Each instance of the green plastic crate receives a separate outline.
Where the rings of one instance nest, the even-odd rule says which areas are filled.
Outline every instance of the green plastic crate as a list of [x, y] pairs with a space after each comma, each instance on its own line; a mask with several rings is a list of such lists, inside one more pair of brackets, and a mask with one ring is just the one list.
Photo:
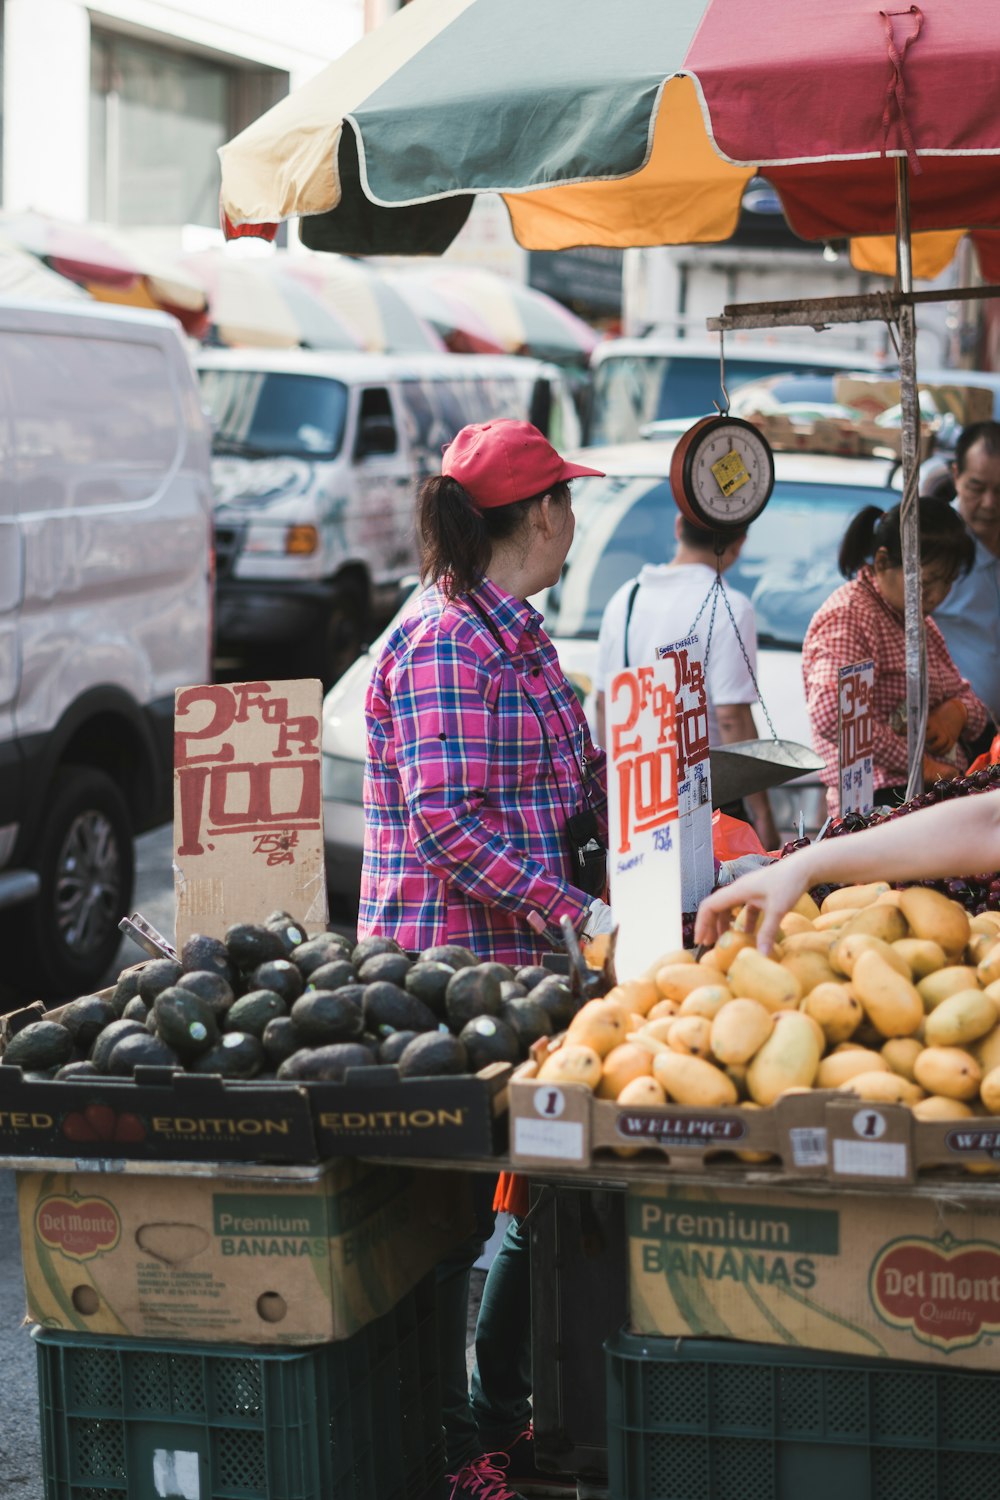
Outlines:
[[91, 1337], [36, 1328], [45, 1500], [332, 1500], [418, 1500], [440, 1488], [444, 1466], [433, 1276], [427, 1277], [391, 1311], [347, 1340], [296, 1350]]
[[983, 1500], [1000, 1495], [1000, 1373], [979, 1373], [759, 1344], [641, 1337], [620, 1333], [606, 1343], [609, 1483], [613, 1500]]

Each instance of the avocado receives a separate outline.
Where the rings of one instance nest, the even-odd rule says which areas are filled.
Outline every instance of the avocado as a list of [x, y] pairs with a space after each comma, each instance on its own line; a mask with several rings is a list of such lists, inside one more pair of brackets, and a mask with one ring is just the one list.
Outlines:
[[484, 961], [475, 966], [482, 972], [486, 972], [494, 976], [500, 984], [515, 980], [515, 972], [511, 967], [503, 963], [492, 961]]
[[146, 1036], [150, 1034], [145, 1025], [134, 1021], [120, 1018], [105, 1028], [96, 1039], [91, 1049], [90, 1058], [100, 1075], [108, 1073], [111, 1054], [116, 1044], [126, 1036], [140, 1034]]
[[67, 1063], [58, 1069], [54, 1075], [57, 1080], [81, 1080], [99, 1077], [97, 1070], [89, 1060], [80, 1060]]
[[111, 998], [111, 1003], [117, 1017], [121, 1016], [128, 1001], [139, 994], [139, 981], [150, 960], [144, 960], [121, 971]]
[[358, 968], [358, 979], [366, 984], [384, 980], [402, 986], [413, 962], [403, 953], [379, 953], [366, 958]]
[[380, 1064], [394, 1064], [398, 1062], [404, 1050], [415, 1037], [433, 1035], [432, 1033], [419, 1033], [411, 1031], [396, 1031], [388, 1034], [384, 1040], [379, 1043], [376, 1038], [377, 1052], [377, 1059]]
[[148, 962], [139, 977], [138, 992], [148, 1006], [152, 1005], [160, 991], [177, 983], [182, 973], [182, 964], [170, 959], [159, 959]]
[[428, 1006], [439, 1018], [444, 1019], [446, 1015], [445, 1004], [445, 994], [449, 980], [456, 971], [452, 966], [441, 962], [418, 960], [407, 972], [404, 982], [405, 989]]
[[521, 1060], [521, 1048], [516, 1034], [506, 1022], [491, 1015], [479, 1015], [472, 1020], [462, 1029], [458, 1039], [465, 1047], [470, 1071], [477, 1072], [488, 1064], [497, 1062], [514, 1064]]
[[448, 982], [445, 997], [445, 1007], [449, 1026], [456, 1034], [460, 1033], [466, 1024], [477, 1016], [486, 1015], [499, 1016], [502, 1004], [499, 979], [490, 971], [491, 965], [459, 968]]
[[267, 1060], [274, 1068], [302, 1047], [302, 1038], [289, 1015], [274, 1018], [268, 1022], [264, 1029], [261, 1040]]
[[401, 946], [396, 940], [388, 936], [376, 935], [371, 935], [358, 942], [352, 951], [351, 960], [357, 969], [369, 958], [379, 954], [384, 954], [388, 953], [399, 954], [403, 953]]
[[77, 1050], [84, 1054], [88, 1052], [97, 1036], [116, 1016], [113, 1005], [107, 1000], [95, 994], [79, 998], [67, 1005], [61, 1013], [61, 1023], [73, 1036]]
[[196, 1057], [189, 1070], [198, 1073], [217, 1073], [225, 1077], [248, 1079], [256, 1076], [264, 1068], [266, 1060], [262, 1042], [258, 1037], [245, 1032], [233, 1031], [224, 1034], [217, 1045]]
[[406, 1047], [399, 1059], [398, 1065], [401, 1077], [408, 1078], [440, 1076], [462, 1074], [468, 1071], [469, 1059], [466, 1048], [461, 1040], [447, 1033], [437, 1032], [417, 1035]]
[[359, 1038], [365, 1027], [365, 1019], [361, 1007], [345, 996], [343, 991], [315, 990], [310, 989], [291, 1007], [291, 1019], [299, 1038], [299, 1046], [307, 1045], [322, 1046], [336, 1043], [353, 1041]]
[[421, 952], [418, 961], [429, 962], [440, 962], [445, 963], [456, 969], [478, 965], [479, 959], [473, 952], [464, 946], [451, 944], [444, 944], [429, 947]]
[[285, 957], [285, 947], [279, 935], [263, 924], [236, 923], [230, 926], [225, 933], [225, 948], [231, 962], [239, 971], [250, 971], [256, 969], [259, 964]]
[[421, 1001], [396, 985], [385, 981], [379, 981], [365, 987], [363, 1005], [365, 1026], [381, 1038], [390, 1030], [410, 1030], [420, 1032], [436, 1030], [439, 1023], [433, 1011]]
[[207, 1050], [216, 1044], [219, 1038], [218, 1021], [210, 1004], [181, 986], [172, 986], [160, 993], [153, 1005], [155, 1033], [164, 1044], [185, 1059]]
[[108, 1073], [125, 1076], [134, 1074], [136, 1067], [143, 1066], [167, 1067], [177, 1069], [182, 1066], [178, 1054], [159, 1037], [140, 1032], [123, 1038], [116, 1043], [110, 1055], [108, 1066]]
[[375, 1061], [373, 1054], [367, 1047], [357, 1043], [340, 1043], [312, 1049], [301, 1049], [280, 1065], [277, 1072], [278, 1079], [301, 1081], [342, 1081], [348, 1069], [373, 1066]]
[[7, 1044], [2, 1059], [3, 1065], [18, 1066], [25, 1071], [39, 1071], [62, 1066], [70, 1060], [74, 1051], [74, 1036], [69, 1029], [55, 1021], [44, 1020], [28, 1024], [16, 1033]]
[[260, 989], [249, 992], [231, 1006], [224, 1019], [223, 1028], [225, 1032], [246, 1032], [259, 1038], [270, 1020], [287, 1015], [288, 1009], [282, 997], [272, 990]]
[[299, 945], [293, 950], [292, 959], [304, 977], [308, 978], [321, 965], [340, 959], [349, 959], [354, 946], [350, 940], [339, 934], [327, 932], [307, 940]]
[[517, 998], [522, 998], [526, 996], [528, 992], [527, 988], [520, 982], [516, 980], [502, 981], [500, 986], [501, 994], [501, 1000], [505, 1003], [510, 1000]]
[[331, 990], [354, 984], [357, 979], [355, 968], [347, 958], [337, 958], [313, 969], [308, 978], [307, 989], [316, 989]]
[[233, 988], [225, 977], [213, 971], [207, 970], [186, 971], [181, 977], [180, 986], [209, 1004], [220, 1021], [235, 999]]
[[304, 984], [303, 977], [294, 962], [283, 958], [265, 962], [256, 968], [251, 975], [250, 984], [253, 989], [266, 989], [278, 994], [289, 1006], [302, 994]]
[[306, 940], [307, 935], [304, 929], [292, 918], [282, 915], [279, 919], [272, 922], [270, 918], [265, 925], [277, 936], [281, 943], [282, 947], [281, 957], [291, 957], [294, 950]]
[[209, 935], [194, 933], [186, 940], [182, 948], [180, 956], [183, 971], [197, 971], [206, 970], [220, 974], [231, 982], [234, 976], [234, 967], [230, 959], [228, 950], [223, 940]]
[[530, 998], [545, 1009], [551, 1018], [554, 1032], [562, 1031], [568, 1026], [578, 1007], [567, 982], [555, 975], [548, 975], [544, 980], [529, 991]]
[[544, 981], [555, 976], [547, 969], [542, 966], [524, 966], [516, 971], [515, 978], [529, 992]]
[[522, 1052], [525, 1056], [533, 1044], [542, 1037], [552, 1036], [553, 1032], [553, 1022], [546, 1009], [531, 997], [531, 996], [510, 999], [504, 1004], [501, 1019], [514, 1031], [521, 1045]]
[[128, 1001], [124, 1008], [121, 1018], [145, 1024], [150, 1014], [150, 1009], [138, 994]]
[[291, 914], [284, 910], [274, 910], [264, 920], [264, 925], [270, 928], [276, 925], [280, 926], [284, 924], [290, 923], [294, 920]]

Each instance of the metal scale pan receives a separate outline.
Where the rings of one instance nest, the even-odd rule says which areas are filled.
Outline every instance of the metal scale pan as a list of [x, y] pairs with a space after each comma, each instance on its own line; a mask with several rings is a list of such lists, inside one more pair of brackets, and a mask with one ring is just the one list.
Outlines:
[[767, 738], [735, 742], [710, 750], [712, 805], [717, 808], [758, 792], [786, 783], [804, 774], [821, 770], [826, 764], [811, 748], [791, 740]]

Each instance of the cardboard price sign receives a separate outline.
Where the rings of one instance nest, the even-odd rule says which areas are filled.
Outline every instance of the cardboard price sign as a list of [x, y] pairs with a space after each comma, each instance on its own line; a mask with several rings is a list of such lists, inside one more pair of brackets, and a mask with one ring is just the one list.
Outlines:
[[639, 973], [667, 949], [681, 946], [680, 844], [678, 831], [677, 722], [675, 694], [676, 666], [672, 661], [660, 661], [616, 674], [607, 699], [610, 748], [609, 805], [611, 905], [620, 928], [617, 951], [618, 970], [624, 975]]
[[842, 668], [839, 672], [839, 771], [840, 813], [841, 817], [852, 811], [869, 812], [873, 805], [873, 707], [874, 663], [870, 660]]
[[322, 929], [327, 916], [320, 767], [321, 683], [311, 680], [205, 685], [178, 688], [175, 699], [174, 788], [176, 939], [178, 950], [194, 931], [221, 937], [231, 923], [261, 921], [276, 908], [286, 910], [307, 928]]
[[678, 818], [680, 849], [682, 910], [693, 911], [712, 890], [714, 879], [714, 860], [712, 838], [712, 809], [707, 688], [701, 646], [697, 636], [690, 636], [682, 641], [658, 648], [657, 657], [673, 666], [677, 744]]

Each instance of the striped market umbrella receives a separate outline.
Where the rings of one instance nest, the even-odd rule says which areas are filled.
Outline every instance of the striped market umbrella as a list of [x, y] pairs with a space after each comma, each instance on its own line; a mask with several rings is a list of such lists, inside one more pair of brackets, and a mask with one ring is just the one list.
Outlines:
[[300, 214], [302, 239], [314, 248], [385, 254], [440, 253], [456, 236], [478, 191], [502, 194], [518, 241], [533, 249], [705, 242], [728, 238], [736, 226], [743, 189], [755, 174], [773, 183], [792, 228], [806, 240], [892, 234], [897, 220], [893, 157], [910, 162], [910, 222], [914, 231], [1000, 225], [1000, 114], [995, 104], [1000, 58], [1000, 7], [936, 0], [892, 12], [875, 0], [825, 0], [812, 21], [799, 0], [544, 0], [413, 0], [384, 25], [241, 133], [222, 150], [222, 204], [230, 232], [270, 233], [278, 220]]
[[[599, 339], [590, 326], [549, 295], [487, 270], [442, 263], [428, 268], [399, 272], [395, 284], [404, 295], [419, 298], [422, 289], [448, 302], [461, 318], [463, 307], [469, 311], [485, 329], [495, 348], [507, 353], [529, 355], [546, 360], [586, 362]], [[449, 332], [440, 327], [429, 307], [427, 315], [449, 343]]]
[[430, 279], [412, 271], [389, 271], [382, 273], [404, 298], [416, 314], [426, 321], [436, 332], [450, 352], [461, 354], [497, 354], [505, 352], [503, 343], [479, 310], [468, 301], [456, 295], [450, 285], [438, 278]]
[[283, 263], [284, 274], [330, 310], [353, 326], [364, 348], [373, 352], [413, 353], [418, 352], [441, 352], [445, 345], [430, 324], [389, 279], [373, 268], [346, 256], [290, 254]]
[[33, 212], [0, 214], [0, 235], [34, 255], [43, 265], [84, 289], [96, 300], [169, 312], [180, 321], [186, 332], [199, 337], [206, 325], [207, 298], [202, 287], [174, 264], [131, 243], [124, 235], [104, 225], [75, 223]]

